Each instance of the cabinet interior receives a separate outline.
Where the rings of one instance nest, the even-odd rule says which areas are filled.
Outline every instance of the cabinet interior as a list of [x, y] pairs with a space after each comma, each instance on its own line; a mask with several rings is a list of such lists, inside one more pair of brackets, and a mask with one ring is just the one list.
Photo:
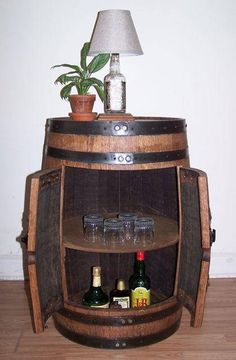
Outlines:
[[[107, 293], [114, 289], [117, 278], [123, 278], [125, 281], [127, 289], [129, 284], [129, 279], [133, 272], [134, 262], [135, 258], [134, 253], [97, 253], [80, 251], [66, 248], [65, 264], [68, 299], [70, 302], [74, 302], [79, 305], [81, 304], [83, 294], [87, 291], [91, 283], [91, 269], [94, 265], [102, 267], [102, 284]], [[151, 280], [151, 292], [152, 304], [159, 302], [173, 296], [174, 292], [177, 258], [178, 249], [176, 244], [171, 246], [160, 250], [147, 251], [145, 254], [146, 272]]]
[[[62, 231], [64, 240], [68, 238], [69, 227], [64, 225], [74, 218], [78, 219], [78, 244], [80, 240], [79, 223], [85, 214], [94, 213], [101, 213], [108, 217], [121, 212], [135, 212], [151, 216], [160, 216], [170, 220], [176, 224], [176, 239], [178, 239], [178, 196], [176, 168], [145, 170], [122, 171], [114, 170], [96, 170], [65, 167], [63, 199], [63, 222]], [[67, 294], [67, 301], [80, 305], [82, 296], [89, 287], [91, 282], [91, 266], [102, 266], [102, 283], [108, 293], [115, 287], [115, 283], [118, 278], [124, 278], [127, 288], [129, 279], [133, 272], [135, 252], [129, 249], [120, 251], [108, 251], [78, 248], [68, 245], [66, 240], [65, 251], [65, 271]], [[152, 289], [152, 303], [159, 302], [174, 295], [178, 250], [178, 240], [160, 248], [145, 249], [145, 255], [146, 271], [151, 279]], [[75, 235], [77, 230], [73, 229]]]
[[63, 219], [65, 219], [79, 215], [82, 216], [89, 213], [116, 213], [128, 211], [135, 211], [140, 210], [152, 214], [156, 213], [173, 219], [178, 220], [178, 207], [177, 184], [176, 168], [145, 170], [122, 171], [114, 170], [95, 170], [66, 167], [65, 169]]

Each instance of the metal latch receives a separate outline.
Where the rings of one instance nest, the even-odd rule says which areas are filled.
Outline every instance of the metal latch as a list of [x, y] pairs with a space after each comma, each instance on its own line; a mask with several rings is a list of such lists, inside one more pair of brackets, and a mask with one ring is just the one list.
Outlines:
[[214, 229], [210, 229], [210, 243], [211, 247], [212, 245], [216, 240], [216, 230]]

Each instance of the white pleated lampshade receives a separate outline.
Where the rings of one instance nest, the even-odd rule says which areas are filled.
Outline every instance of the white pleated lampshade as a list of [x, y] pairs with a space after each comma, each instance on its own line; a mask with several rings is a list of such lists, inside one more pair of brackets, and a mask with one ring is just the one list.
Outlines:
[[130, 10], [106, 10], [98, 12], [97, 18], [93, 32], [92, 36], [91, 41], [90, 49], [88, 55], [92, 56], [101, 53], [116, 53], [126, 55], [139, 55], [143, 54], [131, 15]]

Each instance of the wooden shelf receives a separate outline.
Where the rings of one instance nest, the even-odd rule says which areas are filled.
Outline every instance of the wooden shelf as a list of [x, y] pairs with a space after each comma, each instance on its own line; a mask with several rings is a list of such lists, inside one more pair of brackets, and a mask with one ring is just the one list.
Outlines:
[[[82, 299], [85, 292], [84, 290], [83, 292], [81, 292], [71, 295], [65, 303], [65, 307], [70, 308], [70, 306], [78, 307], [85, 307], [82, 305]], [[162, 302], [167, 300], [169, 298], [162, 293], [158, 291], [151, 290], [151, 304], [150, 306], [162, 303]], [[111, 310], [116, 310], [119, 312], [123, 312], [124, 310], [126, 311], [131, 309], [134, 310], [138, 311], [141, 309], [139, 308], [117, 309], [111, 308], [113, 309]], [[109, 296], [111, 288], [110, 290], [109, 288], [103, 287], [103, 289]], [[92, 311], [95, 309], [93, 308], [86, 307], [84, 308], [86, 308]], [[110, 308], [106, 309], [109, 311], [112, 309]]]
[[165, 217], [151, 214], [155, 224], [154, 239], [152, 243], [141, 247], [133, 243], [129, 243], [119, 244], [119, 246], [113, 246], [108, 244], [94, 243], [89, 243], [84, 239], [82, 217], [78, 216], [63, 221], [63, 243], [65, 247], [72, 249], [90, 252], [115, 253], [128, 253], [135, 252], [138, 250], [143, 250], [147, 251], [160, 249], [176, 244], [178, 241], [178, 224], [175, 220]]

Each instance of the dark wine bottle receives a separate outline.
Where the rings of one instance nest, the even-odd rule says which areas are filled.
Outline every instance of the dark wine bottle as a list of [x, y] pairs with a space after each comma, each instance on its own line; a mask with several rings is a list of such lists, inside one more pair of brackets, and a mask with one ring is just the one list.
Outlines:
[[82, 304], [86, 306], [100, 308], [108, 308], [109, 306], [109, 299], [106, 293], [102, 290], [101, 283], [101, 267], [93, 267], [92, 275], [93, 275], [92, 285], [90, 287], [89, 291], [85, 293], [84, 298], [83, 296]]
[[131, 296], [131, 307], [142, 307], [150, 305], [151, 301], [150, 290], [151, 284], [150, 279], [145, 273], [145, 269], [144, 252], [139, 250], [136, 254], [136, 258], [134, 268], [134, 273], [131, 277], [129, 282], [130, 286]]
[[130, 293], [128, 289], [125, 289], [125, 281], [122, 279], [118, 279], [116, 289], [112, 290], [110, 296], [111, 301], [111, 305], [115, 302], [123, 308], [129, 308], [130, 306]]

